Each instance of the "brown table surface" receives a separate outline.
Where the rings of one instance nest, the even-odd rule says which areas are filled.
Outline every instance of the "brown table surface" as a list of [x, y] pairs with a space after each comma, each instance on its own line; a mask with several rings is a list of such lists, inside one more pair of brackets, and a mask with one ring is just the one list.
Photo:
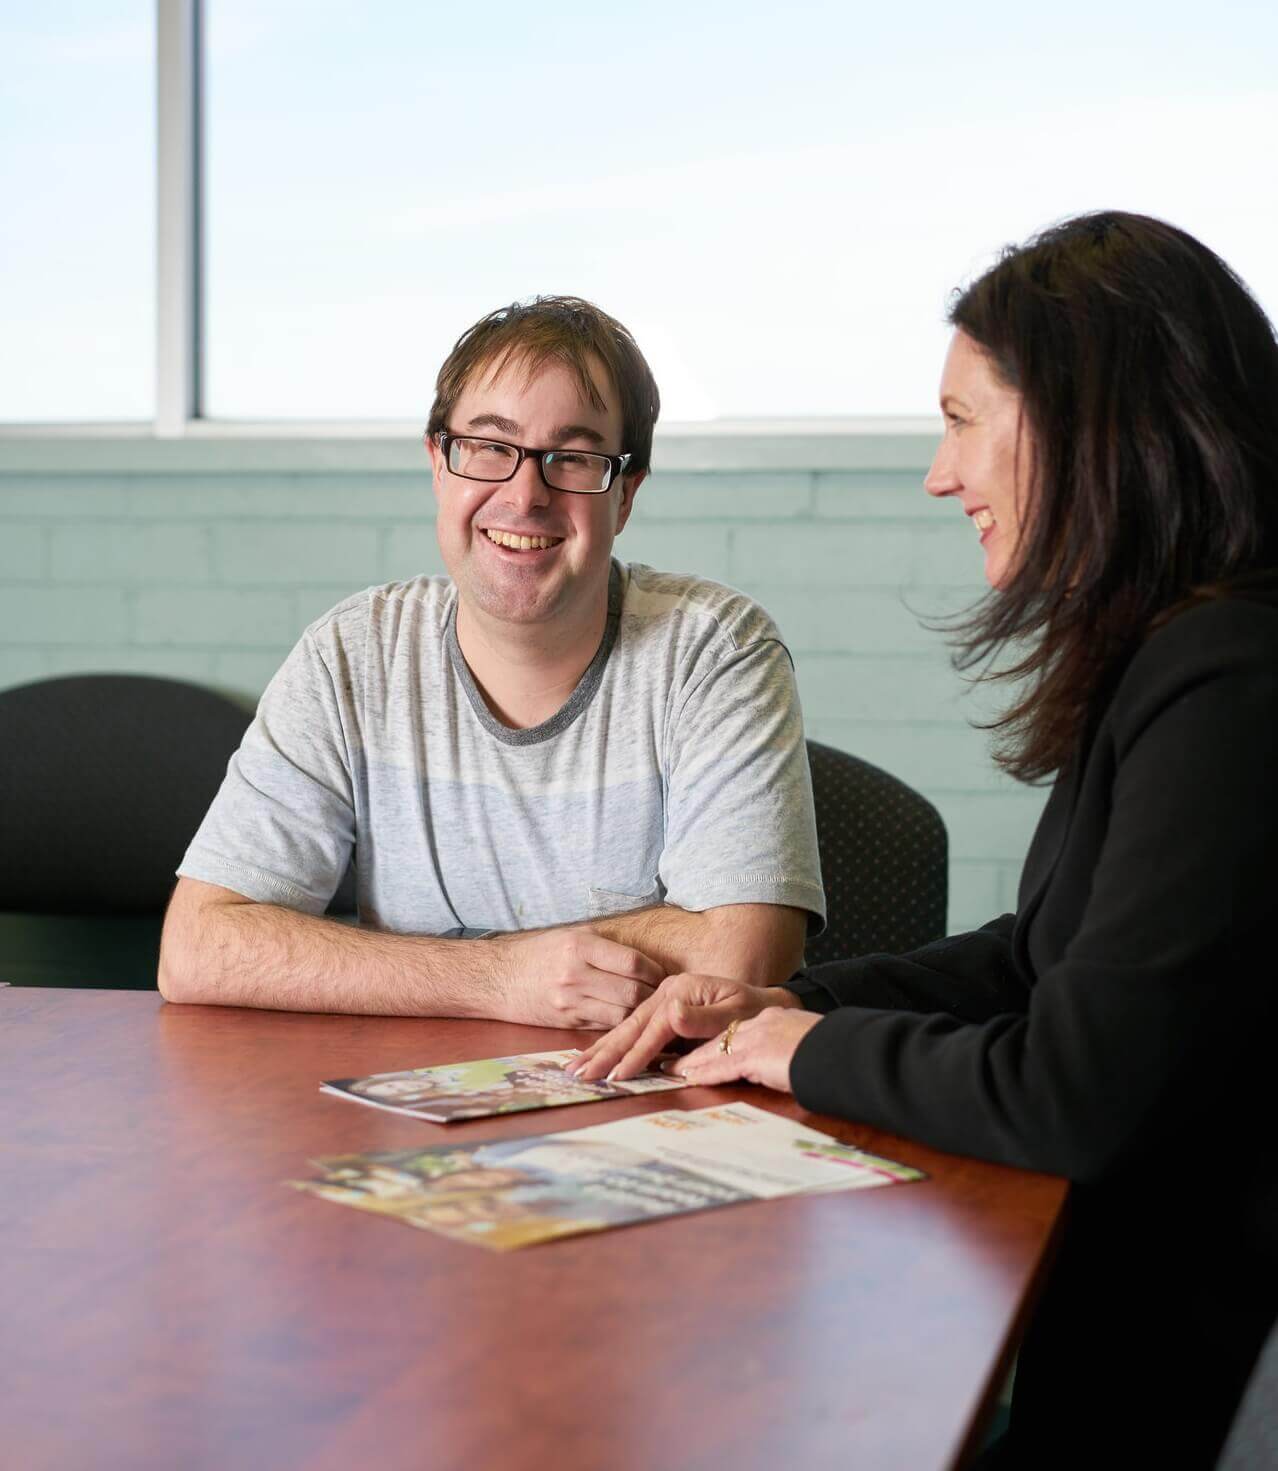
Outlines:
[[[163, 1005], [155, 993], [0, 988], [0, 1462], [27, 1471], [55, 1468], [304, 1468], [308, 1471], [553, 1467], [553, 1471], [892, 1468], [914, 1471], [961, 1465], [979, 1441], [1055, 1240], [1066, 1188], [1060, 1180], [945, 1155], [879, 1131], [807, 1114], [791, 1099], [751, 1088], [703, 1089], [439, 1127], [319, 1094], [320, 1079], [576, 1044], [575, 1035], [490, 1022], [353, 1018]], [[500, 1255], [283, 1189], [317, 1155], [542, 1132], [591, 1124], [658, 1107], [699, 1107], [740, 1097], [928, 1171], [925, 1183], [737, 1206]]]

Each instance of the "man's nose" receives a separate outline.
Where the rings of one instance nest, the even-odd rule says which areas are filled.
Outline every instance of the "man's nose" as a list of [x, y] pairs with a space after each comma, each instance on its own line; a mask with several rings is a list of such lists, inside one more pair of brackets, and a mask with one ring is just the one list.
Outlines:
[[503, 499], [515, 510], [523, 512], [544, 508], [549, 505], [553, 493], [543, 480], [539, 463], [533, 455], [527, 455], [514, 475], [505, 485]]

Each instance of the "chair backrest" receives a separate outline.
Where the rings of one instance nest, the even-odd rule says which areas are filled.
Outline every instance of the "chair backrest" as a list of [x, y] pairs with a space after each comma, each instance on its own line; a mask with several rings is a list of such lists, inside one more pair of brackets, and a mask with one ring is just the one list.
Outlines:
[[0, 910], [68, 914], [160, 914], [173, 887], [174, 871], [206, 811], [252, 716], [248, 711], [213, 691], [173, 680], [143, 676], [101, 674], [50, 679], [0, 692]]
[[1252, 1373], [1228, 1435], [1215, 1471], [1271, 1471], [1278, 1466], [1278, 1322], [1270, 1333]]
[[807, 742], [813, 784], [818, 843], [827, 903], [827, 929], [806, 946], [805, 960], [809, 965], [869, 953], [901, 953], [944, 936], [948, 888], [948, 845], [944, 822], [933, 805], [907, 784], [870, 763], [829, 746]]

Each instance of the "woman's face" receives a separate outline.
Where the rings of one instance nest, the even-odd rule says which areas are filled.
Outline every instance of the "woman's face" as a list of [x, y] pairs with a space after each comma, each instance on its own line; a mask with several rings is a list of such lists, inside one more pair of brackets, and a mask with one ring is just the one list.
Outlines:
[[1004, 586], [1013, 573], [1030, 468], [1028, 435], [1022, 436], [1021, 395], [1000, 380], [985, 353], [962, 330], [955, 332], [946, 357], [940, 388], [940, 405], [945, 421], [944, 437], [923, 484], [929, 495], [956, 497], [974, 527], [985, 553], [985, 578], [993, 589]]

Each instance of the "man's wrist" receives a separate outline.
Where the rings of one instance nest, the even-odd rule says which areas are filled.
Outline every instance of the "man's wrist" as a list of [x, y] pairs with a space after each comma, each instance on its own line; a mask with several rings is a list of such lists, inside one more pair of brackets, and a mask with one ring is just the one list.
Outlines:
[[469, 1018], [501, 1019], [500, 1002], [510, 994], [517, 961], [511, 942], [519, 936], [493, 931], [482, 938], [455, 935], [403, 937], [419, 948], [421, 981], [437, 992], [446, 1009], [419, 1013]]
[[519, 962], [519, 953], [526, 939], [526, 932], [495, 932], [473, 943], [476, 966], [482, 986], [490, 992], [489, 1001], [506, 993], [514, 983]]

